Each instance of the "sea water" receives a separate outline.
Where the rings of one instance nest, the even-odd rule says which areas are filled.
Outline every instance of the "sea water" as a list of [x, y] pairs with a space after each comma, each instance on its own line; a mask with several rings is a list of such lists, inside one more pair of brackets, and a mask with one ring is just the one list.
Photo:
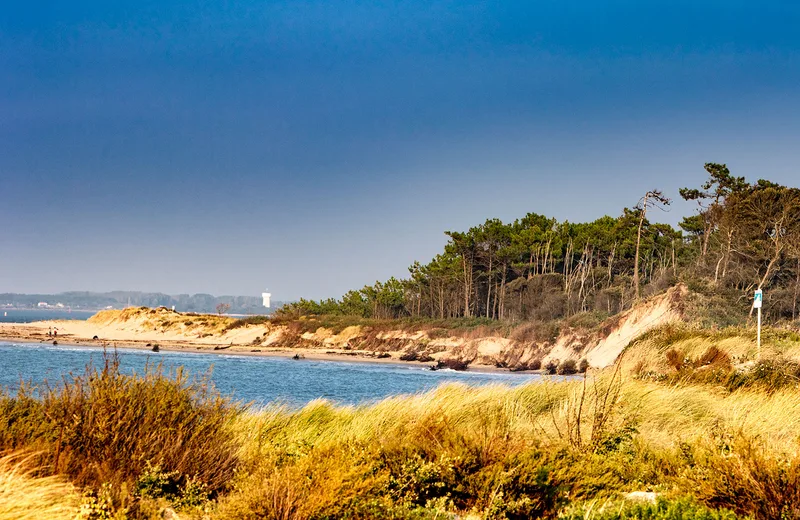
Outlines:
[[[163, 351], [159, 353], [130, 349], [117, 349], [121, 370], [126, 373], [142, 372], [147, 364], [162, 364], [167, 372], [183, 366], [193, 377], [208, 374], [218, 390], [223, 394], [256, 406], [276, 402], [299, 407], [312, 400], [322, 398], [341, 404], [361, 404], [376, 401], [389, 396], [422, 392], [446, 383], [519, 385], [542, 379], [539, 374], [514, 374], [506, 372], [457, 372], [449, 370], [434, 371], [419, 365], [346, 361], [295, 360], [288, 357], [274, 357]], [[21, 381], [40, 384], [47, 380], [50, 384], [58, 384], [67, 373], [81, 374], [89, 363], [102, 368], [104, 357], [103, 348], [62, 346], [0, 342], [0, 386], [11, 392], [16, 391]]]

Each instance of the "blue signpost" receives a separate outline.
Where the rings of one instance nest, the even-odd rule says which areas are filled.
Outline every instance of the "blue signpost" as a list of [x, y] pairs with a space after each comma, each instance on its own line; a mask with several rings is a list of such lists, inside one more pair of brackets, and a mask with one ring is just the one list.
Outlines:
[[761, 344], [761, 312], [763, 301], [763, 293], [761, 289], [757, 289], [754, 295], [753, 306], [757, 311], [757, 356], [760, 360]]

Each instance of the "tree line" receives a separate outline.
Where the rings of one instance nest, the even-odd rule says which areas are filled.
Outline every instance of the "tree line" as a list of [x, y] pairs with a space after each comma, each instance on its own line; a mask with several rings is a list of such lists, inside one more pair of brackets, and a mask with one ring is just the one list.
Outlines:
[[681, 220], [678, 230], [667, 224], [651, 222], [653, 212], [668, 207], [672, 201], [659, 190], [648, 190], [633, 207], [625, 208], [618, 217], [605, 216], [589, 223], [573, 223], [531, 213], [508, 224], [493, 218], [466, 231], [447, 231], [448, 241], [443, 251], [427, 263], [413, 262], [407, 279], [392, 279], [347, 292], [342, 298], [317, 301], [303, 300], [285, 306], [280, 312], [295, 314], [335, 314], [374, 318], [422, 317], [433, 318], [483, 317], [500, 320], [553, 320], [589, 312], [605, 317], [625, 310], [641, 298], [662, 291], [680, 281], [692, 283], [696, 287], [731, 298], [743, 299], [757, 287], [771, 292], [771, 315], [783, 319], [799, 319], [798, 296], [800, 292], [800, 190], [761, 179], [752, 184], [732, 174], [725, 164], [706, 163], [706, 180], [699, 186], [680, 189], [679, 196], [698, 205], [696, 213]]

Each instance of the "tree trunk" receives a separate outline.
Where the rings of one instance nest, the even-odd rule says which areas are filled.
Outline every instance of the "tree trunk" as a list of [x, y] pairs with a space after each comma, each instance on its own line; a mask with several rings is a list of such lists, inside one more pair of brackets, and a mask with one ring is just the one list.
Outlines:
[[507, 269], [504, 264], [501, 286], [500, 301], [500, 309], [499, 318], [502, 320], [505, 316], [505, 309], [506, 289]]
[[532, 277], [533, 265], [534, 254], [532, 249], [531, 249], [529, 257], [528, 267], [527, 278], [529, 281]]
[[646, 194], [643, 201], [638, 229], [635, 255], [634, 276], [633, 282], [635, 290], [635, 300], [638, 301], [640, 297], [639, 278], [639, 257], [641, 238], [643, 224], [645, 219], [648, 199], [648, 195]]
[[[464, 316], [468, 318], [470, 315], [470, 304], [471, 282], [471, 273], [472, 272], [468, 273], [466, 256], [462, 255], [462, 261], [464, 276]], [[469, 270], [471, 272], [471, 264]]]
[[782, 248], [776, 246], [775, 252], [767, 267], [767, 269], [758, 286], [760, 290], [768, 280], [772, 270], [775, 265], [779, 259]]
[[[768, 280], [772, 270], [774, 266], [779, 259], [782, 251], [782, 245], [780, 242], [780, 237], [777, 233], [775, 238], [773, 238], [773, 242], [775, 249], [773, 256], [770, 261], [765, 272], [758, 285], [758, 289], [762, 289], [765, 284]], [[748, 316], [752, 317], [754, 309], [752, 305]]]
[[800, 258], [797, 259], [796, 279], [793, 302], [793, 320], [794, 322], [797, 318], [798, 294], [800, 290]]
[[723, 266], [721, 278], [724, 280], [726, 276], [731, 254], [732, 248], [732, 242], [733, 230], [729, 230], [727, 237], [727, 248], [725, 256], [725, 260]]
[[704, 231], [702, 245], [701, 256], [704, 257], [707, 253], [708, 246], [712, 229], [711, 221], [707, 211], [704, 218]]
[[725, 257], [725, 254], [723, 253], [716, 264], [714, 279], [714, 285], [717, 285], [719, 278], [719, 274], [720, 268]]
[[552, 237], [550, 237], [547, 242], [545, 252], [543, 265], [542, 274], [545, 274], [547, 271], [548, 257], [552, 257], [551, 253], [550, 255], [550, 250], [552, 242]]
[[487, 274], [487, 289], [486, 312], [486, 317], [490, 318], [491, 307], [490, 306], [491, 290], [492, 268], [492, 262], [493, 258], [490, 250], [489, 258], [489, 262]]
[[672, 264], [673, 274], [676, 278], [677, 276], [676, 258], [675, 253], [675, 240], [673, 237], [672, 244]]
[[610, 253], [608, 261], [608, 285], [610, 288], [612, 281], [612, 271], [615, 254], [617, 243], [615, 242]]
[[440, 291], [439, 289], [440, 299], [440, 319], [444, 319], [444, 285], [443, 281], [440, 285]]
[[585, 306], [588, 291], [585, 291], [585, 283], [591, 270], [591, 251], [587, 243], [582, 256], [580, 279], [580, 287], [578, 297], [581, 306], [580, 310], [585, 311], [586, 304]]

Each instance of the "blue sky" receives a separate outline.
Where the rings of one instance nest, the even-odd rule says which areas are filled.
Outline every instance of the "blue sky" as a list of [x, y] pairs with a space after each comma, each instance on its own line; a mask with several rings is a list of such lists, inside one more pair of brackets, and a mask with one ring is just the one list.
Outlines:
[[[404, 276], [412, 260], [428, 260], [445, 244], [444, 230], [465, 229], [493, 216], [509, 221], [531, 211], [576, 221], [617, 214], [654, 186], [677, 198], [677, 188], [702, 182], [704, 162], [726, 162], [736, 174], [797, 185], [800, 126], [800, 6], [792, 1], [662, 2], [616, 1], [468, 2], [358, 2], [352, 1], [220, 2], [215, 1], [15, 2], [0, 8], [0, 291], [34, 292], [123, 289], [258, 295], [267, 286], [277, 299], [330, 297], [389, 276]], [[692, 208], [678, 202], [661, 219], [674, 224]]]

